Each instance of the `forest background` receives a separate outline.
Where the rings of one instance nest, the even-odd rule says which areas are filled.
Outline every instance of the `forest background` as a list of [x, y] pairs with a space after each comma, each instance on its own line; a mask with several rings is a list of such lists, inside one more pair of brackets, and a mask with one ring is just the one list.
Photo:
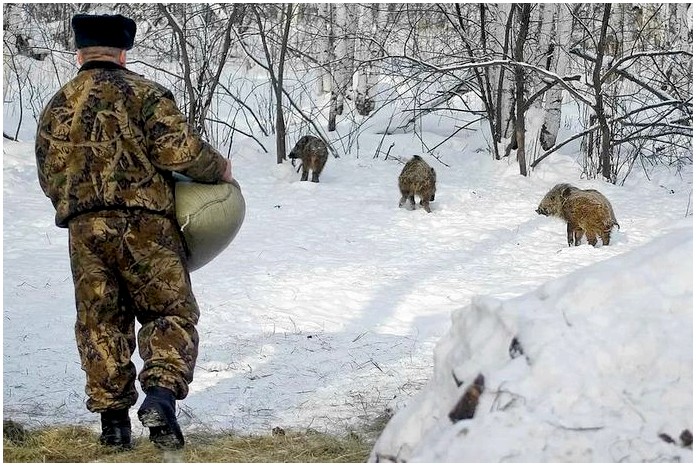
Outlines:
[[[495, 159], [514, 156], [522, 176], [567, 143], [580, 139], [584, 175], [620, 184], [635, 166], [690, 163], [692, 98], [692, 9], [688, 3], [644, 4], [490, 4], [360, 3], [264, 4], [57, 4], [3, 4], [5, 102], [11, 101], [19, 113], [30, 107], [32, 115], [19, 114], [15, 128], [3, 128], [6, 136], [18, 139], [27, 120], [36, 118], [48, 96], [75, 73], [75, 65], [70, 18], [77, 12], [120, 12], [138, 21], [137, 55], [128, 63], [172, 89], [191, 123], [215, 144], [232, 148], [235, 138], [253, 138], [264, 151], [274, 153], [279, 163], [286, 159], [288, 143], [311, 131], [329, 143], [332, 155], [358, 153], [360, 133], [381, 110], [391, 112], [384, 133], [418, 132], [422, 116], [435, 112], [461, 121], [441, 143], [483, 121], [489, 133], [489, 150]], [[563, 101], [576, 105], [582, 129], [564, 140], [558, 140]], [[264, 70], [268, 79], [260, 93], [246, 74], [253, 68]], [[39, 59], [53, 83], [32, 80], [30, 71]], [[260, 139], [274, 134], [276, 147], [268, 147]], [[380, 147], [375, 155], [389, 156], [389, 147]], [[350, 122], [337, 131], [336, 120]], [[425, 149], [436, 154], [439, 144]], [[387, 103], [399, 101], [396, 111]]]

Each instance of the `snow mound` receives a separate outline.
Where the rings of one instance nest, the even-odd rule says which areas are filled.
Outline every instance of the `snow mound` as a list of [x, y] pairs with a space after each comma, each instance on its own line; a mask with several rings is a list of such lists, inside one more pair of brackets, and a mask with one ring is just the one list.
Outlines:
[[[685, 429], [693, 433], [693, 226], [676, 230], [630, 252], [584, 268], [543, 285], [535, 291], [506, 301], [482, 297], [475, 298], [470, 305], [453, 312], [451, 328], [435, 348], [433, 378], [411, 402], [391, 419], [372, 451], [370, 461], [453, 462], [693, 462], [692, 450], [683, 446], [679, 436]], [[451, 421], [450, 414], [480, 373], [484, 386], [473, 418]], [[671, 444], [659, 436], [665, 434], [675, 441]]]

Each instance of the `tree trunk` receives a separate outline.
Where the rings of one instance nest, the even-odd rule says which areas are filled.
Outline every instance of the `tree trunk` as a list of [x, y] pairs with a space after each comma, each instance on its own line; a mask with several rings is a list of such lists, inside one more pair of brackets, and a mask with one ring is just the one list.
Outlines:
[[333, 74], [332, 103], [335, 99], [335, 110], [337, 115], [342, 115], [344, 107], [344, 99], [346, 95], [351, 75], [349, 68], [351, 65], [350, 61], [349, 48], [348, 25], [349, 19], [348, 4], [337, 4], [334, 6], [336, 14], [335, 14], [337, 30], [335, 35], [336, 45], [335, 51], [336, 53], [335, 65]]
[[[689, 20], [693, 15], [692, 4], [688, 3], [670, 3], [660, 5], [664, 12], [664, 26], [663, 49], [689, 50], [693, 50], [693, 42], [692, 38], [693, 30], [693, 23]], [[693, 68], [690, 66], [685, 69], [679, 66], [675, 66], [673, 60], [663, 60], [664, 66], [664, 73], [667, 81], [690, 80], [689, 71]]]
[[[538, 25], [536, 33], [536, 38], [532, 36], [530, 31], [528, 39], [532, 46], [538, 49], [539, 53], [537, 61], [538, 66], [545, 69], [551, 69], [550, 65], [554, 50], [553, 41], [555, 29], [556, 10], [555, 5], [540, 3], [535, 8], [535, 19], [530, 18], [530, 24], [534, 24], [538, 20]], [[534, 94], [542, 88], [545, 84], [543, 80], [536, 74], [531, 74], [534, 86], [532, 94]], [[531, 105], [538, 110], [542, 110], [543, 104], [543, 99], [539, 98], [534, 100]]]
[[[514, 130], [513, 113], [514, 98], [515, 92], [515, 77], [503, 67], [499, 67], [497, 90], [497, 121], [498, 119], [497, 131], [499, 139], [497, 142], [500, 143], [511, 138]], [[503, 37], [498, 36], [496, 41], [502, 45], [502, 49], [500, 53], [502, 59], [510, 59], [509, 50], [510, 38], [513, 28], [515, 12], [514, 4], [498, 4], [502, 14], [507, 16], [507, 20], [505, 26], [502, 30]]]
[[605, 48], [609, 19], [611, 15], [611, 4], [604, 4], [603, 16], [600, 35], [597, 41], [597, 54], [592, 79], [595, 96], [595, 106], [594, 110], [600, 129], [600, 138], [599, 170], [605, 180], [612, 181], [611, 158], [611, 135], [605, 112], [604, 97], [601, 80], [602, 74], [602, 67], [605, 54]]
[[289, 4], [284, 5], [285, 16], [284, 29], [282, 39], [280, 46], [280, 54], [278, 66], [278, 72], [275, 91], [276, 99], [276, 139], [277, 161], [278, 165], [286, 159], [286, 128], [284, 119], [283, 104], [283, 85], [285, 57], [287, 51], [289, 34], [292, 16], [292, 10], [293, 4]]
[[356, 110], [360, 115], [365, 116], [369, 115], [375, 108], [375, 93], [376, 77], [372, 60], [378, 58], [379, 54], [379, 50], [375, 41], [367, 38], [376, 38], [381, 15], [379, 7], [375, 10], [363, 11], [363, 14], [359, 15], [358, 24], [359, 37], [357, 41], [356, 48], [357, 61], [361, 63], [356, 75], [356, 80], [354, 92]]
[[[515, 66], [515, 97], [516, 109], [515, 128], [517, 144], [517, 158], [521, 176], [527, 176], [527, 167], [525, 147], [525, 104], [524, 100], [525, 80], [525, 76], [524, 69], [520, 66]], [[523, 53], [529, 27], [531, 8], [531, 4], [525, 3], [520, 6], [516, 6], [520, 11], [520, 26], [516, 42], [514, 54], [515, 61], [523, 63], [524, 57]]]
[[279, 39], [279, 51], [277, 73], [274, 69], [273, 50], [269, 47], [268, 33], [264, 26], [258, 4], [252, 6], [258, 29], [261, 43], [267, 64], [267, 68], [271, 82], [271, 90], [275, 99], [276, 129], [276, 149], [277, 163], [281, 164], [286, 157], [286, 147], [285, 143], [286, 131], [283, 110], [283, 80], [285, 56], [288, 45], [288, 40], [292, 15], [292, 4], [286, 4], [282, 6], [280, 16], [283, 26], [283, 32]]
[[321, 68], [319, 69], [320, 77], [318, 81], [318, 94], [325, 94], [331, 92], [332, 85], [330, 68], [333, 60], [333, 4], [329, 3], [319, 3], [319, 9], [320, 23], [324, 29], [324, 33], [318, 41], [320, 53], [319, 57]]
[[[486, 117], [493, 141], [491, 145], [494, 159], [499, 161], [501, 157], [498, 142], [498, 127], [495, 103], [495, 97], [492, 85], [493, 79], [489, 67], [485, 67], [481, 70], [474, 70], [475, 75], [481, 91], [481, 96], [486, 114]], [[478, 4], [480, 40], [480, 46], [483, 50], [487, 50], [486, 12], [488, 12], [484, 3]], [[462, 11], [462, 5], [455, 3], [455, 8], [459, 25], [462, 31], [467, 31], [466, 12]], [[474, 55], [471, 45], [467, 40], [464, 40], [464, 45], [469, 55], [473, 57]]]
[[336, 127], [337, 105], [336, 82], [334, 78], [334, 69], [336, 61], [336, 52], [335, 48], [336, 40], [336, 36], [335, 31], [336, 27], [334, 19], [336, 6], [332, 3], [328, 5], [330, 21], [327, 25], [328, 30], [327, 38], [328, 46], [327, 48], [328, 54], [327, 58], [330, 72], [329, 75], [329, 88], [331, 93], [328, 126], [328, 131], [335, 131]]
[[[571, 19], [568, 14], [568, 6], [560, 3], [555, 5], [556, 14], [555, 17], [555, 29], [550, 69], [560, 76], [564, 76], [567, 72], [569, 62], [567, 53], [563, 50], [561, 45], [570, 44], [571, 27]], [[545, 119], [540, 132], [540, 144], [544, 151], [548, 150], [556, 144], [560, 128], [561, 116], [561, 110], [563, 98], [563, 90], [561, 86], [556, 85], [547, 92], [545, 102]], [[550, 3], [546, 7], [551, 7]]]

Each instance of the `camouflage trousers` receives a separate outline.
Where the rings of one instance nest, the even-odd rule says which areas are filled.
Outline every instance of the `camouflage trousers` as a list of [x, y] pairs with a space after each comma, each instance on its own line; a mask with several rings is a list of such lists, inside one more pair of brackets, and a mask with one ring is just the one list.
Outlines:
[[144, 364], [138, 378], [144, 391], [151, 386], [170, 388], [179, 400], [186, 397], [193, 373], [198, 351], [198, 335], [195, 327], [199, 317], [199, 309], [192, 292], [183, 242], [175, 222], [165, 217], [145, 212], [104, 211], [80, 215], [69, 222], [69, 243], [77, 312], [75, 334], [82, 367], [86, 374], [87, 408], [93, 412], [126, 408], [135, 404], [138, 396], [135, 386], [136, 368], [131, 358], [136, 346], [135, 319], [142, 325], [136, 337], [139, 351]]

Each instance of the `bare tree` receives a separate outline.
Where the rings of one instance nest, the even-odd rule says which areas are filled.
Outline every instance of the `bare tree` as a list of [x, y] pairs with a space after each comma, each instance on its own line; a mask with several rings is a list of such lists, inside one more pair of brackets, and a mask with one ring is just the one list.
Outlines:
[[278, 43], [278, 56], [277, 63], [274, 63], [273, 55], [268, 39], [268, 32], [264, 24], [259, 8], [255, 5], [252, 7], [256, 18], [259, 33], [267, 65], [264, 65], [270, 76], [271, 82], [275, 97], [276, 119], [276, 159], [278, 164], [282, 163], [286, 158], [286, 130], [283, 107], [283, 86], [285, 61], [288, 45], [288, 40], [293, 11], [293, 4], [284, 4], [282, 7], [282, 34]]
[[[516, 109], [515, 128], [515, 133], [517, 145], [517, 158], [521, 176], [527, 176], [527, 167], [525, 147], [525, 101], [524, 97], [525, 91], [525, 74], [523, 66], [515, 66], [515, 105]], [[516, 62], [523, 62], [524, 58], [523, 51], [529, 29], [531, 6], [528, 2], [520, 5], [514, 5], [519, 11], [519, 29], [515, 43], [514, 58]]]
[[188, 122], [202, 132], [206, 131], [205, 122], [219, 84], [221, 75], [230, 52], [232, 40], [232, 31], [243, 15], [245, 8], [245, 4], [234, 4], [230, 12], [223, 7], [216, 7], [206, 4], [185, 5], [185, 8], [174, 8], [169, 5], [157, 4], [158, 10], [165, 17], [175, 39], [181, 70], [181, 77], [185, 90]]
[[599, 36], [596, 42], [596, 57], [592, 74], [592, 86], [594, 93], [594, 101], [593, 110], [598, 122], [600, 130], [599, 164], [599, 168], [605, 180], [611, 180], [610, 131], [605, 111], [604, 96], [602, 86], [602, 71], [605, 52], [605, 45], [607, 41], [607, 32], [611, 10], [611, 4], [604, 4], [602, 21]]
[[[431, 152], [483, 120], [492, 156], [500, 160], [514, 149], [523, 175], [570, 142], [581, 140], [585, 176], [598, 176], [616, 183], [635, 166], [691, 163], [692, 113], [692, 33], [690, 4], [392, 4], [329, 4], [310, 5], [256, 4], [4, 4], [4, 11], [29, 12], [29, 21], [14, 22], [21, 38], [6, 34], [5, 53], [6, 94], [11, 91], [12, 107], [22, 98], [22, 109], [32, 108], [46, 94], [25, 79], [17, 96], [18, 81], [12, 70], [21, 71], [34, 52], [47, 53], [59, 81], [75, 69], [71, 39], [63, 35], [74, 11], [118, 11], [136, 18], [139, 28], [138, 52], [128, 64], [148, 66], [158, 79], [162, 78], [181, 100], [192, 125], [212, 136], [241, 134], [254, 139], [265, 152], [263, 137], [275, 132], [277, 162], [285, 159], [285, 141], [297, 134], [310, 132], [326, 140], [325, 127], [335, 131], [339, 114], [345, 123], [332, 135], [329, 148], [337, 157], [333, 144], [358, 145], [363, 126], [384, 104], [392, 114], [384, 132], [411, 131], [419, 138], [423, 116], [433, 114], [447, 115], [453, 123], [452, 131], [434, 144], [421, 137], [423, 149]], [[559, 142], [563, 102], [576, 102], [584, 127]], [[260, 81], [248, 72], [253, 65], [264, 69], [269, 79]], [[33, 22], [47, 27], [28, 28], [22, 23]], [[380, 78], [379, 104], [375, 85]], [[320, 94], [331, 91], [329, 100]]]
[[[685, 48], [678, 50], [645, 50], [646, 44], [654, 48], [656, 31], [662, 31], [650, 9], [626, 8], [613, 15], [612, 5], [565, 5], [559, 10], [552, 56], [547, 60], [549, 47], [544, 47], [541, 39], [555, 29], [547, 24], [549, 15], [537, 14], [527, 19], [527, 7], [513, 5], [508, 12], [478, 6], [478, 22], [471, 22], [471, 6], [455, 4], [452, 8], [437, 6], [456, 36], [446, 36], [451, 42], [456, 37], [469, 56], [452, 53], [444, 46], [439, 53], [416, 48], [398, 58], [411, 64], [411, 70], [400, 64], [400, 71], [408, 70], [409, 79], [417, 83], [438, 82], [449, 89], [426, 102], [428, 106], [415, 112], [409, 123], [431, 111], [452, 111], [449, 103], [472, 91], [481, 99], [492, 137], [490, 146], [495, 158], [501, 158], [497, 146], [506, 137], [505, 122], [507, 112], [519, 129], [508, 148], [517, 149], [521, 175], [526, 173], [523, 160], [529, 157], [518, 144], [527, 137], [524, 119], [531, 106], [543, 98], [549, 111], [542, 132], [544, 154], [534, 155], [531, 167], [535, 167], [550, 154], [574, 140], [581, 139], [594, 142], [583, 145], [589, 176], [601, 175], [607, 181], [616, 182], [620, 171], [626, 173], [637, 158], [645, 160], [643, 154], [650, 150], [656, 160], [668, 152], [689, 153], [692, 134], [692, 91], [690, 80], [673, 79], [676, 73], [691, 77], [691, 53]], [[560, 109], [564, 93], [577, 102], [580, 109], [590, 115], [585, 129], [560, 143], [556, 142], [560, 120]], [[506, 75], [515, 77], [514, 112], [505, 111]], [[660, 59], [668, 62], [670, 66], [646, 66], [646, 61]], [[468, 79], [460, 73], [466, 69], [475, 79]], [[669, 68], [681, 71], [668, 75], [663, 70]], [[568, 12], [573, 21], [574, 31], [569, 28]], [[536, 8], [529, 5], [530, 14]]]
[[[74, 52], [61, 50], [63, 46], [60, 30], [64, 14], [69, 20], [78, 4], [69, 7], [52, 5], [24, 4], [3, 4], [3, 59], [4, 77], [3, 95], [6, 115], [13, 116], [4, 121], [16, 123], [11, 130], [7, 129], [4, 133], [11, 133], [13, 139], [18, 139], [23, 131], [27, 131], [27, 125], [31, 126], [32, 117], [36, 121], [47, 100], [63, 82], [72, 77], [78, 68]], [[54, 28], [45, 28], [44, 24], [51, 21]], [[41, 74], [41, 79], [36, 79], [36, 73]], [[69, 46], [74, 49], [73, 43]]]
[[[593, 28], [594, 16], [577, 10], [572, 13], [576, 24], [585, 29], [585, 36], [570, 52], [581, 60], [578, 66], [586, 66], [591, 74], [588, 87], [589, 111], [587, 128], [582, 134], [586, 176], [599, 176], [612, 183], [619, 181], [619, 170], [624, 169], [624, 179], [637, 159], [648, 160], [647, 153], [654, 160], [662, 159], [669, 161], [675, 151], [681, 153], [692, 144], [692, 86], [690, 78], [682, 81], [664, 73], [665, 66], [658, 66], [658, 61], [667, 62], [680, 69], [690, 68], [692, 53], [686, 50], [642, 50], [641, 44], [654, 44], [650, 37], [658, 26], [647, 27], [658, 22], [659, 15], [650, 13], [640, 31], [630, 32], [631, 44], [623, 44], [621, 29], [612, 25], [611, 5], [598, 6], [602, 19], [598, 28]], [[558, 148], [557, 144], [533, 163], [533, 167]]]

